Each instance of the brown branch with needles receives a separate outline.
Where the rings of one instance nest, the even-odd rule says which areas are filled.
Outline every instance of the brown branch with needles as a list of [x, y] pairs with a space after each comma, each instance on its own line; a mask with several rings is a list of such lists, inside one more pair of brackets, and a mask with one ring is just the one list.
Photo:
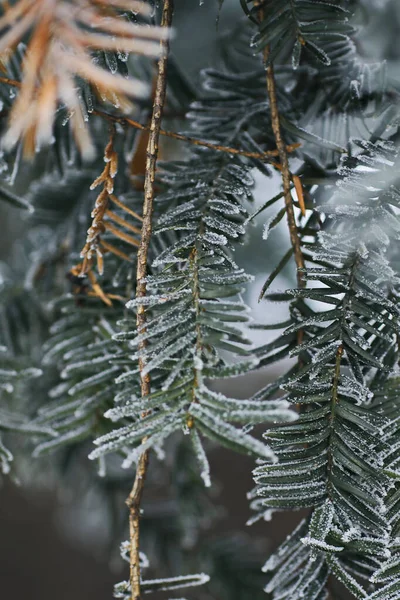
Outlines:
[[[93, 271], [94, 261], [96, 260], [98, 273], [103, 276], [104, 270], [104, 255], [108, 253], [113, 254], [124, 260], [132, 263], [132, 257], [109, 241], [103, 238], [103, 234], [108, 231], [114, 236], [128, 245], [137, 249], [140, 244], [138, 239], [131, 234], [140, 235], [141, 229], [112, 210], [109, 206], [113, 204], [121, 209], [128, 215], [137, 220], [140, 224], [144, 219], [123, 202], [114, 193], [114, 180], [118, 171], [118, 155], [114, 148], [115, 128], [112, 124], [109, 141], [104, 149], [104, 159], [105, 165], [103, 171], [95, 180], [90, 187], [91, 191], [102, 184], [102, 188], [96, 199], [94, 208], [91, 214], [92, 222], [88, 230], [85, 244], [81, 251], [82, 262], [70, 269], [70, 275], [75, 278], [82, 278], [87, 276], [91, 289], [86, 294], [98, 297], [108, 306], [112, 306], [112, 300], [127, 300], [117, 295], [109, 294], [104, 292]], [[77, 285], [78, 290], [82, 287]]]
[[158, 41], [161, 36], [168, 36], [169, 32], [158, 27], [148, 27], [134, 24], [121, 17], [121, 11], [129, 10], [148, 15], [150, 8], [146, 3], [134, 0], [24, 0], [17, 0], [13, 5], [3, 5], [3, 13], [0, 17], [0, 59], [3, 71], [9, 57], [22, 39], [29, 35], [28, 44], [22, 67], [22, 77], [19, 94], [11, 109], [8, 128], [3, 139], [3, 146], [10, 149], [23, 139], [25, 157], [33, 157], [37, 146], [51, 143], [53, 124], [59, 101], [65, 105], [70, 116], [72, 130], [78, 146], [84, 156], [92, 157], [94, 149], [85, 121], [75, 80], [78, 76], [88, 81], [100, 100], [116, 105], [126, 112], [132, 108], [130, 97], [146, 97], [149, 88], [140, 80], [111, 73], [92, 62], [92, 52], [96, 50], [122, 51], [157, 56], [160, 49]]
[[[118, 155], [114, 148], [115, 128], [112, 127], [109, 141], [104, 152], [104, 158], [105, 166], [102, 173], [97, 177], [90, 187], [91, 191], [102, 184], [102, 189], [97, 197], [94, 208], [91, 214], [92, 223], [87, 232], [86, 242], [81, 252], [82, 261], [81, 272], [82, 276], [88, 273], [92, 268], [95, 255], [97, 260], [97, 268], [100, 275], [104, 273], [104, 262], [103, 257], [105, 252], [110, 252], [125, 260], [131, 262], [131, 257], [117, 247], [102, 238], [104, 232], [108, 231], [129, 245], [138, 248], [139, 240], [130, 234], [140, 234], [140, 229], [110, 209], [110, 203], [113, 203], [141, 222], [142, 218], [122, 202], [114, 193], [114, 180], [118, 170]], [[129, 234], [115, 225], [128, 229]]]

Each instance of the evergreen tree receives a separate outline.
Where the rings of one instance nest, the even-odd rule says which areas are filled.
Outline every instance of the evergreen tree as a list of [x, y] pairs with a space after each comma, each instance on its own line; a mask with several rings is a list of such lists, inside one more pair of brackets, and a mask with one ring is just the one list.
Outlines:
[[[398, 37], [400, 18], [396, 0], [239, 0], [241, 15], [220, 42], [218, 54], [201, 74], [201, 86], [186, 76], [173, 40], [182, 33], [173, 27], [181, 7], [170, 0], [5, 0], [0, 3], [0, 78], [2, 141], [0, 197], [4, 213], [21, 224], [2, 268], [0, 329], [1, 355], [0, 463], [3, 473], [29, 480], [26, 464], [34, 474], [46, 471], [55, 482], [94, 494], [108, 524], [108, 538], [114, 550], [129, 530], [129, 539], [121, 544], [121, 557], [129, 563], [129, 579], [115, 585], [115, 598], [140, 600], [144, 593], [175, 590], [203, 599], [337, 600], [341, 598], [400, 599], [399, 468], [400, 219]], [[211, 494], [217, 486], [209, 463], [210, 449], [221, 447], [253, 457], [255, 487], [249, 494], [253, 521], [270, 520], [274, 511], [303, 511], [295, 530], [268, 556], [261, 572], [259, 543], [239, 534], [212, 537], [211, 530], [219, 515]], [[240, 250], [257, 240], [265, 283], [257, 292], [264, 308], [262, 323], [252, 323], [246, 297], [255, 284], [241, 263]], [[227, 390], [256, 376], [265, 384], [246, 399], [231, 397]], [[170, 496], [143, 513], [143, 495], [149, 485]], [[286, 317], [276, 324], [270, 302], [283, 303]], [[227, 2], [220, 1], [218, 22], [222, 29]], [[255, 345], [248, 336], [253, 328], [265, 342]], [[283, 292], [276, 286], [289, 278], [291, 282]], [[385, 45], [381, 33], [390, 20]], [[260, 242], [257, 224], [265, 224]]]

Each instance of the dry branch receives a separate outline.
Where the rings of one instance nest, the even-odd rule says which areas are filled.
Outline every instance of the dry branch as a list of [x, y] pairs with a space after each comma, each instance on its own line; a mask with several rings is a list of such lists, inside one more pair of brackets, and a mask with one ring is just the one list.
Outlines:
[[[154, 185], [157, 161], [162, 116], [166, 93], [166, 76], [169, 45], [167, 40], [161, 41], [162, 53], [158, 63], [158, 70], [153, 108], [150, 126], [150, 133], [148, 141], [144, 191], [143, 218], [140, 243], [138, 254], [136, 285], [136, 298], [146, 297], [146, 282], [148, 254], [152, 231], [152, 219], [154, 199]], [[148, 450], [141, 454], [137, 466], [134, 484], [127, 500], [129, 510], [130, 548], [130, 580], [132, 600], [141, 600], [140, 579], [141, 579], [139, 554], [140, 542], [140, 509], [149, 458]], [[143, 358], [139, 358], [140, 379], [142, 398], [150, 394], [150, 375], [142, 372], [146, 364]], [[173, 11], [173, 0], [165, 0], [163, 10], [161, 26], [167, 28], [171, 27]], [[146, 329], [146, 315], [144, 307], [139, 305], [137, 313], [137, 329], [143, 333]], [[143, 347], [144, 341], [139, 346], [139, 353]]]

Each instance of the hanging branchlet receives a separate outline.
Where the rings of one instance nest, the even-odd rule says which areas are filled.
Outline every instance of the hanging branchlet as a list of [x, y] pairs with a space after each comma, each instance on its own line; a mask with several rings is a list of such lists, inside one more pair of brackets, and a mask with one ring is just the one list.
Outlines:
[[[114, 148], [115, 134], [115, 129], [112, 125], [110, 139], [105, 149], [104, 156], [105, 166], [102, 173], [97, 177], [90, 187], [92, 191], [102, 184], [102, 189], [97, 197], [94, 208], [91, 214], [92, 223], [88, 230], [85, 245], [81, 252], [82, 263], [80, 276], [87, 274], [92, 268], [95, 256], [97, 261], [97, 268], [100, 275], [104, 273], [104, 254], [110, 252], [129, 262], [132, 260], [130, 256], [112, 243], [101, 237], [106, 231], [133, 247], [139, 247], [139, 241], [130, 233], [140, 234], [140, 229], [109, 208], [111, 202], [126, 213], [140, 221], [141, 217], [122, 202], [114, 193], [114, 181], [118, 171], [118, 155]], [[119, 227], [126, 229], [131, 233], [125, 231]]]
[[[389, 525], [383, 498], [394, 486], [387, 476], [397, 479], [395, 462], [398, 450], [391, 437], [396, 428], [386, 420], [395, 406], [385, 382], [396, 361], [399, 305], [387, 291], [397, 279], [388, 258], [388, 248], [399, 236], [398, 216], [399, 190], [392, 182], [397, 178], [398, 151], [393, 144], [382, 142], [374, 144], [365, 141], [356, 143], [363, 152], [358, 158], [349, 160], [350, 167], [342, 167], [340, 188], [323, 207], [323, 212], [330, 217], [329, 226], [320, 235], [313, 252], [314, 265], [303, 272], [307, 286], [284, 294], [286, 300], [296, 298], [302, 311], [301, 319], [293, 321], [280, 338], [288, 346], [290, 355], [302, 355], [305, 359], [301, 370], [284, 375], [281, 385], [290, 401], [301, 406], [299, 421], [295, 425], [267, 431], [265, 436], [279, 456], [279, 467], [260, 465], [254, 472], [260, 504], [269, 510], [312, 507], [311, 517], [303, 522], [266, 563], [264, 570], [270, 574], [266, 590], [275, 598], [294, 598], [313, 597], [313, 590], [325, 588], [330, 575], [341, 581], [356, 598], [367, 598], [368, 581], [381, 562], [390, 556]], [[376, 593], [371, 598], [388, 599], [390, 589]], [[300, 346], [296, 342], [296, 334], [301, 328], [305, 338]], [[309, 301], [321, 303], [316, 311], [309, 305]], [[379, 398], [373, 400], [378, 386]], [[378, 411], [372, 406], [375, 401], [379, 407]], [[272, 342], [269, 351], [275, 350]]]
[[97, 177], [90, 187], [91, 191], [95, 189], [103, 183], [103, 187], [96, 200], [94, 209], [91, 214], [93, 220], [87, 235], [86, 243], [81, 252], [81, 258], [83, 258], [81, 274], [84, 275], [91, 269], [94, 255], [96, 255], [98, 272], [102, 275], [104, 271], [103, 254], [100, 247], [101, 243], [100, 235], [105, 232], [104, 218], [108, 207], [110, 194], [114, 192], [114, 179], [117, 173], [118, 167], [118, 156], [113, 148], [113, 144], [115, 133], [115, 128], [112, 128], [110, 139], [105, 149], [104, 156], [105, 166], [101, 175]]

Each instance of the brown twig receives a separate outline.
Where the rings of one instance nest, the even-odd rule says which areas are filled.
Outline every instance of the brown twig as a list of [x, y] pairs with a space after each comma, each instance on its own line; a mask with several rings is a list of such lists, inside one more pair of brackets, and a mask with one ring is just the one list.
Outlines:
[[[267, 67], [267, 86], [271, 116], [271, 122], [277, 148], [279, 152], [280, 164], [280, 170], [282, 175], [283, 189], [290, 239], [294, 254], [297, 270], [297, 281], [299, 288], [304, 287], [303, 269], [305, 265], [300, 243], [293, 206], [293, 199], [291, 193], [291, 181], [292, 177], [289, 167], [289, 163], [285, 144], [282, 137], [279, 113], [277, 99], [276, 86], [273, 63], [270, 63]], [[264, 60], [267, 65], [269, 53], [269, 48], [267, 47], [264, 53]]]
[[13, 87], [17, 87], [20, 88], [21, 86], [21, 82], [4, 76], [0, 76], [0, 82]]
[[[305, 288], [304, 272], [305, 264], [303, 255], [295, 217], [293, 201], [291, 190], [291, 182], [293, 178], [297, 190], [298, 182], [293, 177], [289, 168], [289, 163], [284, 141], [282, 137], [277, 99], [276, 85], [273, 65], [271, 61], [267, 68], [267, 88], [269, 100], [271, 116], [271, 122], [276, 144], [279, 151], [280, 167], [282, 178], [284, 197], [289, 234], [297, 270], [297, 282], [298, 288]], [[304, 332], [300, 328], [297, 333], [297, 345], [302, 344]], [[269, 48], [267, 45], [264, 55], [265, 64], [267, 64], [269, 53]], [[303, 209], [304, 201], [302, 193], [299, 197]], [[299, 365], [303, 364], [299, 356]]]
[[[154, 185], [159, 143], [162, 116], [166, 92], [166, 76], [169, 45], [167, 40], [161, 42], [162, 52], [161, 57], [158, 62], [158, 71], [148, 144], [144, 188], [143, 220], [137, 260], [136, 298], [146, 297], [146, 282], [148, 255], [149, 246], [152, 232], [152, 219], [154, 199]], [[138, 462], [134, 484], [131, 492], [126, 502], [129, 509], [130, 551], [130, 573], [131, 595], [132, 600], [141, 600], [140, 581], [139, 544], [140, 532], [140, 509], [149, 458], [149, 454], [146, 450], [141, 455]], [[141, 390], [142, 398], [150, 394], [150, 377], [148, 373], [142, 373], [145, 366], [145, 360], [142, 356], [139, 360]], [[164, 0], [161, 26], [169, 28], [172, 22], [173, 8], [173, 0]], [[143, 333], [146, 328], [146, 315], [144, 306], [139, 305], [137, 312], [137, 328]], [[139, 346], [139, 353], [144, 347], [144, 341]]]
[[[174, 132], [160, 129], [159, 134], [163, 136], [182, 141], [198, 146], [204, 147], [218, 151], [255, 159], [266, 160], [270, 158], [279, 156], [279, 150], [271, 150], [260, 153], [247, 151], [240, 149], [222, 145], [216, 144]], [[145, 131], [149, 131], [149, 126], [146, 126], [130, 118], [111, 115], [103, 111], [93, 110], [92, 114], [96, 115], [109, 120], [113, 122], [117, 122], [123, 125], [128, 125], [140, 130]], [[286, 152], [292, 152], [302, 145], [299, 142], [285, 147]]]
[[[293, 199], [291, 193], [291, 179], [300, 193], [299, 179], [293, 178], [289, 168], [289, 164], [286, 146], [283, 140], [281, 128], [273, 63], [268, 61], [270, 54], [270, 48], [267, 44], [263, 56], [267, 74], [267, 88], [271, 117], [271, 123], [276, 145], [279, 155], [280, 165], [275, 165], [281, 172], [282, 176], [283, 188], [290, 239], [293, 251], [297, 269], [297, 280], [299, 288], [305, 287], [305, 283], [302, 271], [305, 265], [300, 243], [293, 206]], [[261, 23], [264, 17], [264, 10], [262, 6], [262, 0], [255, 0], [254, 5], [259, 7], [258, 15]], [[299, 203], [303, 213], [304, 209], [304, 199], [302, 190], [299, 199]]]
[[[301, 182], [297, 176], [293, 176], [290, 171], [288, 157], [285, 144], [282, 136], [280, 119], [277, 98], [276, 83], [274, 73], [274, 67], [272, 61], [268, 61], [270, 54], [270, 47], [267, 45], [264, 51], [263, 57], [266, 68], [266, 79], [271, 118], [271, 123], [276, 145], [279, 153], [280, 165], [276, 165], [280, 170], [282, 177], [283, 189], [287, 220], [291, 244], [297, 269], [297, 283], [299, 288], [305, 288], [305, 281], [303, 275], [305, 264], [296, 222], [294, 210], [293, 200], [291, 192], [291, 181], [293, 181], [297, 193], [300, 206], [302, 213], [305, 214], [305, 208], [303, 190]], [[260, 22], [263, 20], [264, 14], [262, 3], [259, 1], [254, 3], [260, 7], [258, 11]], [[304, 332], [300, 328], [297, 333], [297, 344], [300, 345], [303, 340]], [[299, 355], [298, 361], [299, 367], [303, 363]], [[300, 412], [300, 407], [298, 404], [297, 408]]]

